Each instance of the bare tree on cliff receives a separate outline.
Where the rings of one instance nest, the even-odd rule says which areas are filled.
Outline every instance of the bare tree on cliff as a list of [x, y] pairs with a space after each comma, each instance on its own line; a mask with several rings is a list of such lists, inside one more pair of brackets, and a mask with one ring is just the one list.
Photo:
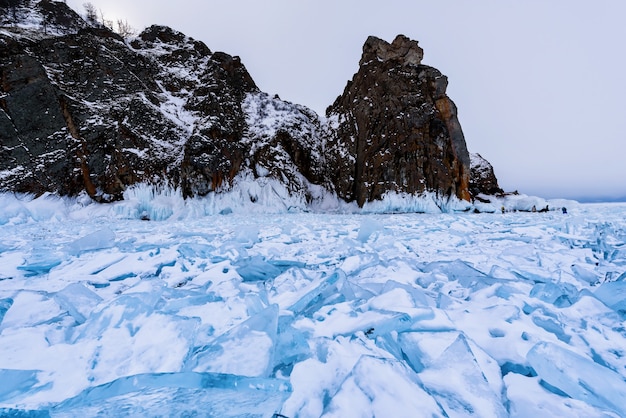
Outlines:
[[83, 6], [85, 10], [85, 18], [87, 22], [88, 23], [92, 26], [99, 26], [97, 10], [93, 4], [89, 2], [85, 2]]
[[106, 19], [101, 9], [100, 10], [100, 21], [102, 26], [112, 31], [114, 30], [113, 25], [113, 21], [109, 19]]
[[127, 38], [135, 35], [136, 33], [135, 29], [129, 24], [127, 20], [118, 19], [117, 22], [117, 28], [116, 32], [121, 36], [124, 38]]

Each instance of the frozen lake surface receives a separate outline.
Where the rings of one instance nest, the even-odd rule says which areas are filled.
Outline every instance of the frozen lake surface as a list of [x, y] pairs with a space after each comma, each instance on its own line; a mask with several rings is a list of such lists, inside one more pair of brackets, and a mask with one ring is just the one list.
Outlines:
[[58, 201], [17, 203], [4, 195], [5, 215], [0, 215], [0, 414], [12, 416], [124, 416], [375, 417], [465, 416], [488, 417], [617, 417], [626, 415], [626, 204], [578, 205], [563, 213], [338, 215], [320, 214], [230, 214], [161, 221], [129, 220], [91, 205], [67, 209]]

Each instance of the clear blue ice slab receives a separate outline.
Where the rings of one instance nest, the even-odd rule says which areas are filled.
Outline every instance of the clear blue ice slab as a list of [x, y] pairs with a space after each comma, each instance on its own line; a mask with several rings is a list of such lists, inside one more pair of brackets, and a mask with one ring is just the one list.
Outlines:
[[602, 301], [603, 303], [623, 316], [626, 316], [626, 281], [616, 281], [614, 282], [608, 282], [601, 285], [594, 293], [595, 297]]
[[213, 292], [205, 293], [196, 292], [196, 294], [191, 294], [175, 298], [161, 300], [157, 306], [159, 312], [170, 314], [177, 314], [180, 310], [190, 306], [199, 306], [211, 303], [223, 301], [223, 298], [217, 295]]
[[22, 370], [0, 369], [0, 401], [6, 401], [27, 392], [31, 391], [39, 382], [37, 376], [38, 371], [28, 370]]
[[277, 341], [278, 315], [278, 305], [271, 305], [218, 337], [209, 344], [193, 348], [191, 353], [185, 363], [184, 370], [203, 372], [216, 372], [250, 376], [266, 377], [272, 374], [274, 367], [274, 357]]
[[75, 319], [78, 324], [82, 324], [91, 314], [93, 310], [103, 299], [80, 283], [72, 283], [60, 291], [54, 294], [53, 298], [61, 308], [65, 310]]
[[104, 228], [96, 231], [67, 244], [68, 253], [72, 255], [78, 255], [85, 252], [101, 250], [114, 247], [116, 236], [114, 232], [108, 228]]
[[537, 298], [543, 301], [554, 305], [557, 307], [566, 307], [570, 306], [578, 300], [578, 291], [575, 286], [567, 283], [560, 283], [558, 284], [551, 282], [545, 283], [538, 283], [530, 290], [530, 296]]
[[307, 335], [302, 331], [297, 329], [292, 326], [293, 316], [280, 316], [278, 320], [278, 329], [275, 354], [275, 363], [273, 373], [274, 375], [279, 369], [283, 375], [289, 375], [295, 363], [302, 361], [311, 356], [311, 350], [308, 343]]
[[234, 265], [237, 272], [242, 278], [244, 282], [266, 281], [274, 279], [285, 271], [291, 268], [304, 268], [307, 264], [293, 260], [267, 260], [261, 256], [254, 256], [239, 260]]
[[183, 372], [181, 373], [158, 373], [142, 374], [119, 378], [109, 383], [87, 389], [78, 395], [50, 408], [50, 416], [55, 417], [98, 416], [149, 416], [184, 417], [196, 416], [213, 417], [272, 417], [280, 408], [291, 391], [291, 386], [287, 381], [275, 379], [246, 377], [228, 374]]
[[31, 254], [24, 262], [23, 265], [17, 266], [17, 270], [24, 271], [26, 277], [30, 277], [49, 273], [51, 269], [61, 264], [63, 259], [56, 254], [54, 254], [51, 250], [39, 249]]
[[372, 219], [365, 219], [361, 221], [357, 235], [357, 240], [363, 243], [365, 243], [377, 232], [384, 230], [384, 225]]
[[613, 410], [622, 416], [626, 416], [626, 382], [619, 374], [591, 360], [554, 343], [544, 342], [539, 342], [527, 353], [527, 359], [540, 378], [548, 384], [550, 389], [556, 393], [561, 392], [573, 398], [578, 399], [597, 407]]
[[354, 292], [347, 280], [346, 275], [343, 271], [338, 269], [334, 273], [327, 277], [315, 288], [308, 292], [292, 305], [288, 309], [298, 315], [310, 316], [323, 306], [350, 300], [354, 298]]
[[440, 406], [422, 386], [416, 374], [402, 363], [394, 359], [365, 356], [361, 356], [350, 373], [345, 379], [334, 395], [327, 395], [326, 403], [322, 416], [326, 418], [335, 417], [339, 418], [350, 417], [440, 417], [445, 416]]
[[237, 272], [242, 278], [244, 282], [266, 281], [273, 279], [282, 273], [282, 270], [276, 266], [268, 262], [261, 256], [256, 256], [238, 261], [235, 265]]
[[204, 259], [209, 259], [216, 250], [213, 246], [207, 244], [197, 243], [184, 243], [179, 246], [177, 250], [179, 254], [183, 257], [187, 259], [199, 258]]
[[[500, 392], [501, 382], [497, 382], [492, 379], [501, 379], [499, 372], [497, 376], [482, 369], [480, 364], [464, 335], [460, 333], [452, 344], [437, 358], [422, 371], [419, 376], [427, 392], [437, 400], [449, 417], [479, 416], [484, 417], [507, 417], [508, 413], [503, 405], [503, 400]], [[488, 376], [493, 380], [488, 380]]]
[[6, 298], [4, 299], [0, 299], [0, 325], [1, 325], [5, 315], [8, 310], [13, 304], [14, 300], [11, 298]]
[[422, 271], [426, 273], [431, 273], [436, 272], [446, 275], [450, 281], [457, 281], [462, 287], [473, 290], [478, 290], [489, 286], [499, 281], [491, 277], [469, 265], [465, 261], [459, 260], [455, 260], [453, 261], [439, 261], [429, 263], [422, 267]]
[[151, 315], [154, 311], [156, 305], [160, 300], [161, 291], [155, 289], [151, 292], [123, 294], [110, 303], [95, 310], [88, 316], [83, 324], [79, 327], [80, 331], [74, 336], [74, 340], [78, 340], [84, 338], [99, 338], [108, 328], [118, 328], [126, 324], [130, 324], [138, 317]]

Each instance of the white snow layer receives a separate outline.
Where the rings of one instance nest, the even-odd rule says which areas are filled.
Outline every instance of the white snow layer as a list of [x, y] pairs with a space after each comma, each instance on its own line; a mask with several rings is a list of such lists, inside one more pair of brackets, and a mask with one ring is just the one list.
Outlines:
[[[432, 417], [526, 417], [531, 416], [626, 417], [626, 209], [626, 204], [572, 205], [567, 212], [452, 213], [457, 207], [448, 205], [450, 213], [290, 213], [275, 195], [282, 193], [277, 184], [242, 179], [245, 185], [225, 194], [184, 202], [176, 191], [141, 187], [127, 191], [126, 202], [97, 206], [85, 198], [63, 199], [48, 195], [35, 199], [6, 193], [0, 197], [0, 416], [87, 416]], [[519, 196], [516, 205], [532, 204], [540, 207], [538, 200]], [[267, 205], [240, 203], [253, 194]], [[381, 206], [402, 210], [395, 201]], [[431, 208], [412, 201], [410, 208]], [[273, 213], [254, 212], [260, 206]]]

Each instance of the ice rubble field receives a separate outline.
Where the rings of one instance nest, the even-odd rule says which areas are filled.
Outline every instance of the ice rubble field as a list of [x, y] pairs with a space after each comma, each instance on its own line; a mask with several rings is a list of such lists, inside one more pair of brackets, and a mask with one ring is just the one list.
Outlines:
[[[122, 218], [112, 209], [67, 209], [62, 202], [38, 200], [21, 203], [19, 216], [0, 216], [0, 416], [89, 416], [412, 417], [431, 416], [530, 417], [626, 417], [626, 205], [581, 205], [561, 213], [338, 215], [309, 213], [245, 215], [235, 213], [156, 222]], [[4, 196], [3, 204], [14, 209], [17, 203]]]

